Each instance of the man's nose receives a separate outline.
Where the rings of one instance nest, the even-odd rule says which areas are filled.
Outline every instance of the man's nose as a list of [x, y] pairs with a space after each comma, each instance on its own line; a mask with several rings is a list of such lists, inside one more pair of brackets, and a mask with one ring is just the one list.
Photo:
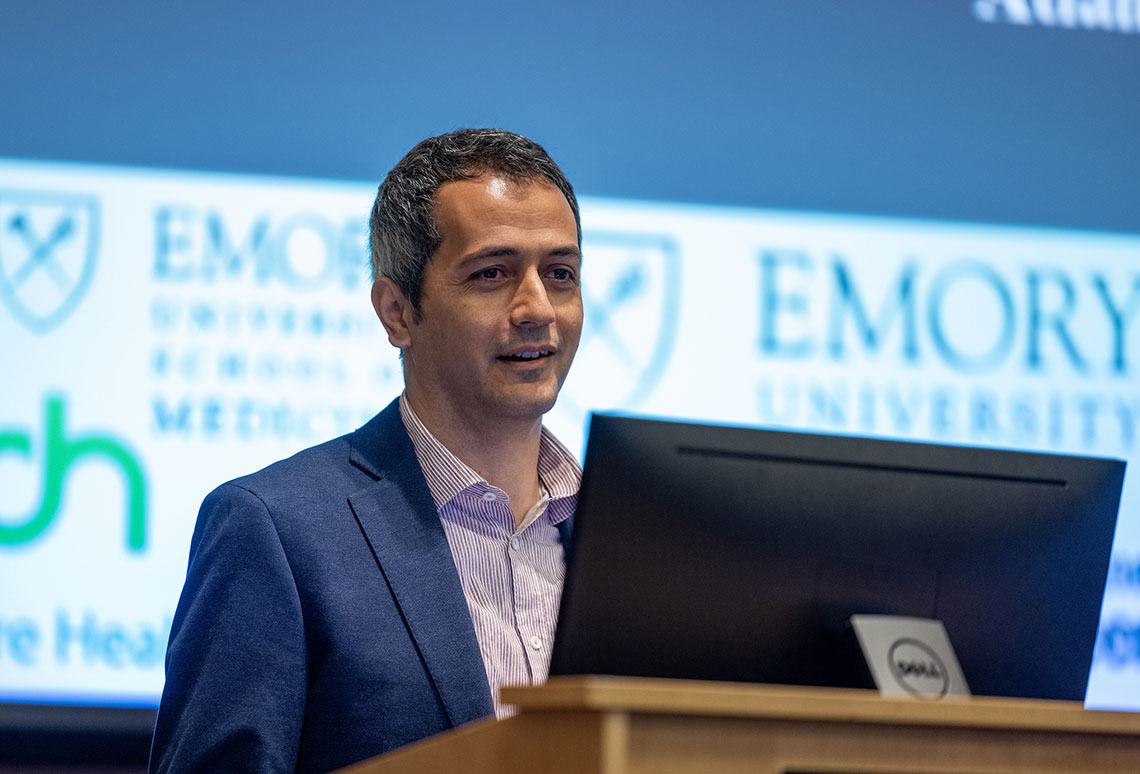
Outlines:
[[555, 311], [541, 277], [536, 269], [530, 269], [522, 275], [512, 300], [511, 317], [512, 324], [522, 326], [544, 326], [555, 322]]

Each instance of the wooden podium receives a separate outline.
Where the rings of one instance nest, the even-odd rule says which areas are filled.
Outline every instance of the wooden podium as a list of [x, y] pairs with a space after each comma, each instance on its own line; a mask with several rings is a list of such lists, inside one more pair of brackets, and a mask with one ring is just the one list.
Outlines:
[[520, 713], [502, 721], [479, 721], [342, 770], [354, 774], [449, 772], [532, 774], [543, 772], [586, 774], [745, 772], [760, 774], [1074, 774], [1092, 773], [1137, 774], [1140, 770], [1140, 714], [1084, 710], [1079, 703], [986, 698], [939, 702], [882, 698], [870, 691], [609, 677], [554, 678], [541, 687], [503, 689], [504, 700], [517, 706]]

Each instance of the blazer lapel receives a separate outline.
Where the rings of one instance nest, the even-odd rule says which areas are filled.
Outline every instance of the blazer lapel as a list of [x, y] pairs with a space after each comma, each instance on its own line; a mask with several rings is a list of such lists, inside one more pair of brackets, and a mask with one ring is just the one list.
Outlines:
[[352, 441], [352, 463], [379, 479], [373, 484], [348, 499], [415, 641], [451, 723], [458, 725], [494, 713], [485, 669], [454, 560], [431, 495], [394, 401], [382, 412], [354, 434]]

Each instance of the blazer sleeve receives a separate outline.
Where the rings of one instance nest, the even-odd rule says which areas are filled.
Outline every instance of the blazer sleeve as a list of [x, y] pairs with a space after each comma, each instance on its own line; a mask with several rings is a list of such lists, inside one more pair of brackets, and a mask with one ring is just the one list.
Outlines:
[[187, 578], [174, 616], [166, 660], [166, 680], [157, 717], [150, 761], [151, 772], [291, 772], [295, 769], [305, 707], [307, 682], [307, 655], [302, 608], [291, 568], [267, 505], [251, 491], [232, 483], [220, 486], [206, 498], [199, 513], [191, 545]]

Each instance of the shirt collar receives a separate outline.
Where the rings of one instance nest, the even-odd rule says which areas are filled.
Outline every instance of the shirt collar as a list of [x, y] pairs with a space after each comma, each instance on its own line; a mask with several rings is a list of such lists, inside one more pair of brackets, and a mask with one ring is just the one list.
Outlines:
[[[399, 399], [400, 414], [412, 443], [437, 509], [441, 508], [471, 486], [489, 486], [488, 482], [443, 445], [420, 420], [406, 398], [406, 393], [402, 393]], [[538, 474], [549, 495], [551, 503], [576, 496], [581, 483], [582, 470], [571, 453], [544, 425], [541, 432], [538, 462]], [[571, 509], [556, 509], [561, 513], [558, 522], [570, 514]]]

